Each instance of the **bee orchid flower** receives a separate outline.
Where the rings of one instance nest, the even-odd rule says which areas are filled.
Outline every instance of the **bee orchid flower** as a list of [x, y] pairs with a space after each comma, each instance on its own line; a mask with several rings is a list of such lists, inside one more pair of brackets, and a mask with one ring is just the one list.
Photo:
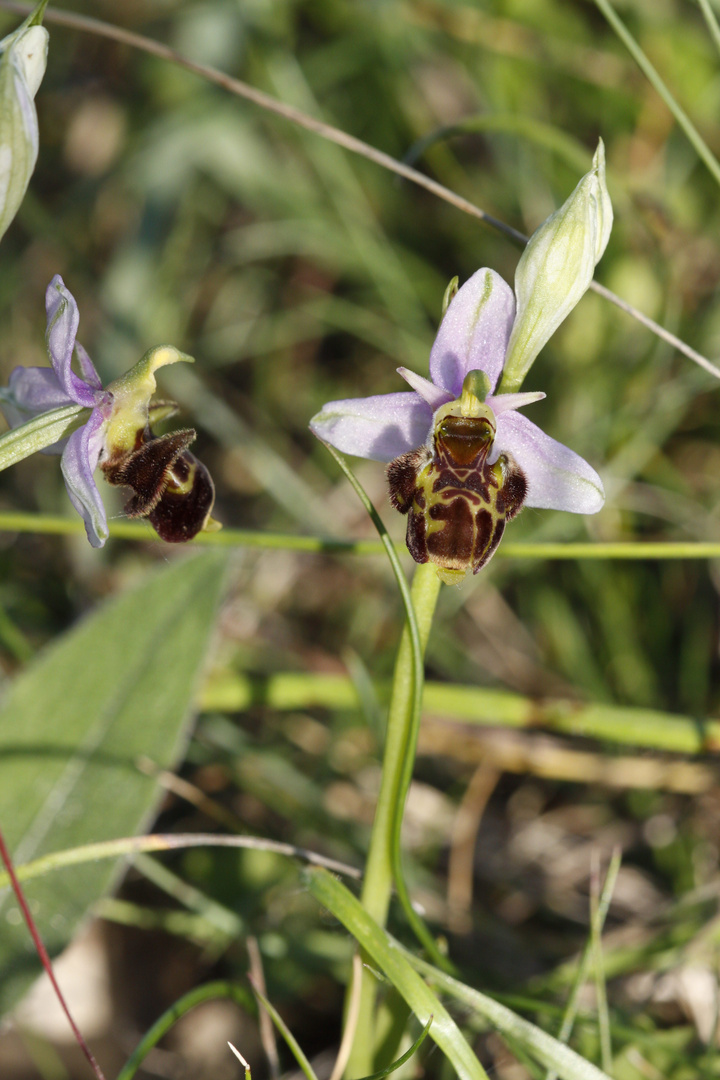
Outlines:
[[[99, 465], [108, 483], [130, 487], [134, 493], [124, 510], [131, 517], [146, 517], [163, 540], [179, 543], [193, 538], [199, 531], [219, 528], [210, 516], [214, 500], [214, 487], [208, 470], [187, 449], [197, 436], [192, 428], [156, 437], [150, 425], [173, 414], [177, 408], [169, 402], [150, 403], [156, 388], [155, 371], [164, 365], [193, 359], [167, 344], [150, 349], [130, 372], [104, 387], [91, 359], [76, 338], [79, 322], [78, 304], [57, 274], [46, 290], [47, 348], [52, 367], [16, 367], [11, 374], [8, 387], [0, 393], [0, 407], [11, 429], [45, 413], [73, 404], [90, 410], [85, 422], [65, 439], [46, 448], [48, 452], [62, 453], [61, 468], [70, 500], [85, 523], [87, 537], [93, 547], [102, 547], [108, 536], [106, 512], [93, 474]], [[75, 356], [80, 375], [71, 367]]]
[[491, 268], [478, 270], [451, 299], [430, 352], [429, 380], [401, 367], [397, 370], [413, 390], [330, 402], [310, 422], [314, 434], [344, 452], [389, 463], [387, 471], [390, 499], [395, 508], [408, 515], [407, 546], [416, 562], [433, 562], [441, 579], [452, 584], [485, 565], [498, 546], [506, 525], [524, 506], [594, 514], [604, 505], [603, 485], [596, 471], [575, 452], [550, 437], [518, 410], [546, 396], [542, 392], [515, 392], [543, 345], [587, 289], [610, 232], [612, 211], [605, 183], [602, 144], [592, 167], [565, 204], [536, 231], [522, 257], [516, 275], [516, 294]]

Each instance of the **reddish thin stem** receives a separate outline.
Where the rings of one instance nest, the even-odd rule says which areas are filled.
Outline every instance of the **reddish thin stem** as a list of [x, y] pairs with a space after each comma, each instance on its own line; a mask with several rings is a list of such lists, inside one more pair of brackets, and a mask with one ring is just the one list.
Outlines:
[[77, 1041], [98, 1080], [105, 1080], [104, 1074], [83, 1037], [73, 1018], [55, 977], [50, 959], [31, 913], [15, 871], [10, 854], [7, 847], [1, 829], [0, 832], [0, 855], [7, 871], [13, 891], [17, 900], [30, 933], [42, 965], [50, 980], [55, 993], [68, 1020]]

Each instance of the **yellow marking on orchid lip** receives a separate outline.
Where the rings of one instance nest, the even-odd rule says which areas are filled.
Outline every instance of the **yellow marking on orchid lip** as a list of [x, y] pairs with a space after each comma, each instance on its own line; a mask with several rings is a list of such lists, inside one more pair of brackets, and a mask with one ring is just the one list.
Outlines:
[[424, 516], [425, 520], [426, 537], [441, 531], [446, 526], [446, 521], [430, 518], [429, 509], [435, 503], [447, 500], [446, 493], [433, 493], [433, 486], [435, 475], [433, 462], [432, 461], [423, 468], [418, 477], [417, 484], [425, 499], [425, 507], [421, 508], [415, 501], [414, 506], [415, 512]]
[[130, 371], [108, 385], [107, 389], [113, 396], [113, 408], [106, 433], [106, 446], [111, 454], [116, 451], [134, 451], [138, 432], [143, 431], [147, 423], [149, 403], [157, 388], [154, 373], [161, 367], [178, 362], [194, 362], [194, 358], [169, 345], [161, 345], [150, 349]]
[[492, 473], [499, 488], [503, 483], [505, 474], [502, 463], [502, 455], [490, 468]]
[[173, 482], [171, 490], [171, 494], [182, 495], [187, 495], [192, 491], [195, 480], [195, 475], [196, 471], [193, 467], [185, 481], [179, 481], [173, 474]]
[[436, 573], [441, 582], [448, 585], [458, 585], [464, 580], [468, 573], [468, 569], [462, 570], [436, 566]]

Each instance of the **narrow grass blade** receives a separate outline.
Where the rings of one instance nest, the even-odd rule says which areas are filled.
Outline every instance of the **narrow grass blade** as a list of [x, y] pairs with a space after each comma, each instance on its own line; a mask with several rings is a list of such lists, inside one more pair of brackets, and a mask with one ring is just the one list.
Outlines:
[[718, 184], [720, 184], [720, 164], [697, 129], [688, 115], [676, 100], [643, 50], [614, 10], [608, 0], [594, 0], [597, 6], [617, 35], [626, 47], [646, 77], [669, 109], [698, 155]]
[[454, 1021], [435, 994], [412, 968], [405, 954], [383, 929], [368, 915], [359, 902], [340, 882], [323, 870], [312, 870], [307, 872], [305, 879], [312, 895], [340, 921], [399, 992], [424, 1026], [432, 1018], [430, 1036], [445, 1054], [461, 1080], [488, 1080], [487, 1074]]
[[553, 1069], [561, 1080], [612, 1080], [606, 1073], [540, 1028], [520, 1016], [494, 999], [466, 985], [407, 952], [396, 944], [413, 968], [420, 972], [439, 989], [479, 1014], [502, 1035], [522, 1046], [533, 1059], [548, 1068]]
[[[593, 957], [593, 937], [586, 944], [576, 975], [558, 1036], [559, 1041], [565, 1044], [569, 1040], [578, 1011], [581, 991], [587, 978]], [[601, 936], [622, 860], [622, 851], [616, 850], [613, 854], [606, 876], [593, 921], [595, 928], [593, 936]], [[557, 1073], [550, 1069], [545, 1080], [556, 1080]]]
[[144, 1060], [150, 1052], [180, 1018], [197, 1006], [207, 1001], [228, 998], [236, 1002], [240, 1008], [252, 1015], [256, 1015], [257, 1009], [252, 996], [244, 987], [224, 981], [215, 981], [194, 989], [182, 997], [165, 1012], [152, 1026], [143, 1038], [118, 1075], [117, 1080], [132, 1080]]
[[592, 883], [590, 903], [591, 919], [591, 931], [590, 942], [593, 961], [601, 1055], [603, 1067], [608, 1074], [612, 1067], [612, 1049], [610, 1024], [602, 949], [602, 928], [604, 920], [601, 916], [599, 878], [599, 859], [595, 854], [592, 875]]
[[262, 1005], [282, 1036], [307, 1080], [317, 1080], [317, 1077], [309, 1061], [295, 1038], [277, 1011], [267, 998], [254, 984], [253, 991], [257, 999]]
[[487, 113], [467, 117], [459, 122], [437, 128], [415, 142], [402, 159], [413, 166], [425, 152], [436, 143], [456, 136], [474, 133], [498, 132], [506, 134], [513, 134], [536, 144], [556, 155], [570, 167], [582, 175], [589, 170], [592, 155], [582, 143], [553, 125], [541, 122], [535, 117], [509, 113]]
[[720, 26], [708, 0], [698, 0], [698, 2], [713, 40], [720, 53]]
[[381, 1080], [395, 1071], [412, 1058], [425, 1040], [429, 1032], [434, 1018], [431, 1016], [425, 1025], [419, 1037], [403, 1055], [386, 1068], [375, 1073], [368, 1077], [363, 1078], [363, 1080]]

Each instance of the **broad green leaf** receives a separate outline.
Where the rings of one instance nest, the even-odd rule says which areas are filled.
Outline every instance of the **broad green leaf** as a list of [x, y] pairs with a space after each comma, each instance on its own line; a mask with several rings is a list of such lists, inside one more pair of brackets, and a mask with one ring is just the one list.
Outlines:
[[[0, 709], [0, 823], [16, 864], [48, 852], [143, 831], [152, 819], [160, 792], [155, 781], [137, 768], [138, 757], [146, 756], [163, 768], [173, 767], [184, 748], [224, 577], [225, 558], [211, 553], [174, 563], [147, 578], [137, 587], [106, 604], [55, 643], [18, 677]], [[73, 867], [28, 883], [25, 893], [51, 956], [63, 949], [91, 904], [112, 887], [122, 871], [123, 859]], [[0, 891], [0, 1014], [14, 1004], [40, 967], [11, 891]]]
[[432, 1018], [429, 1034], [451, 1063], [461, 1080], [488, 1080], [487, 1074], [452, 1018], [435, 994], [412, 968], [398, 946], [378, 923], [371, 918], [351, 892], [327, 871], [314, 868], [305, 872], [305, 879], [313, 896], [342, 923], [394, 986], [424, 1026]]

